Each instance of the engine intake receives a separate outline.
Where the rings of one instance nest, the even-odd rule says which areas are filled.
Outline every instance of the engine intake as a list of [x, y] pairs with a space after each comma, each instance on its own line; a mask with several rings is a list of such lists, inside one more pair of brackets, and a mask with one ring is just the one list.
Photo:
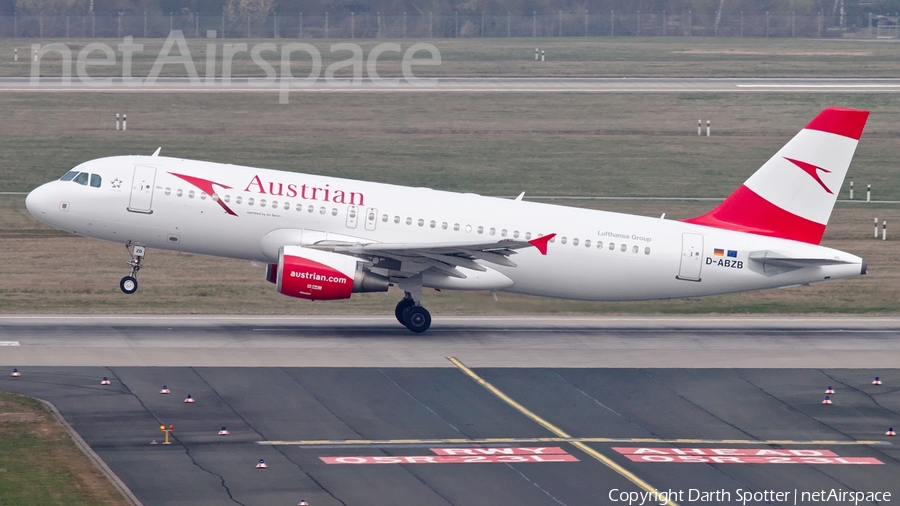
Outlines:
[[267, 279], [271, 280], [274, 269], [276, 288], [278, 292], [289, 296], [312, 300], [332, 300], [349, 298], [351, 293], [366, 292], [382, 292], [388, 290], [389, 281], [386, 277], [364, 270], [356, 258], [345, 255], [298, 246], [285, 246], [280, 249], [278, 265], [272, 263], [267, 270]]

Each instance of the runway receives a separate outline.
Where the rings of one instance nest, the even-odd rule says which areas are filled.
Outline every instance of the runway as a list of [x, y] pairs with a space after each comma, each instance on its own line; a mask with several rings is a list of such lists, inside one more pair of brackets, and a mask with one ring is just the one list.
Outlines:
[[108, 78], [109, 81], [53, 78], [0, 77], [0, 92], [40, 93], [143, 93], [154, 92], [177, 93], [279, 93], [286, 89], [291, 93], [744, 93], [748, 92], [833, 93], [900, 93], [900, 79], [882, 78], [843, 79], [839, 78], [577, 78], [466, 78], [450, 77], [414, 79], [327, 79], [323, 78], [283, 80], [278, 78], [232, 78], [224, 82], [220, 79], [209, 80], [197, 78], [131, 78], [126, 82], [120, 77]]
[[896, 367], [900, 362], [900, 318], [852, 317], [659, 317], [655, 318], [604, 316], [532, 317], [449, 317], [436, 315], [431, 329], [421, 336], [410, 333], [389, 316], [124, 316], [4, 315], [0, 317], [0, 366], [181, 366], [254, 367], [450, 367], [445, 358], [454, 355], [473, 367], [569, 367], [760, 368], [851, 368]]
[[[390, 318], [378, 317], [5, 315], [0, 318], [0, 367], [17, 367], [23, 376], [0, 375], [0, 388], [52, 401], [79, 434], [144, 505], [295, 505], [302, 499], [313, 505], [583, 505], [623, 503], [642, 494], [665, 493], [647, 504], [838, 504], [812, 498], [812, 493], [861, 493], [859, 504], [887, 504], [886, 493], [900, 498], [900, 449], [884, 431], [900, 425], [900, 318], [770, 317], [438, 317], [425, 335], [412, 335]], [[159, 425], [174, 425], [173, 445], [163, 446]], [[822, 404], [827, 387], [833, 388], [832, 405]], [[268, 469], [255, 469], [262, 458]], [[231, 434], [217, 435], [224, 425]]]

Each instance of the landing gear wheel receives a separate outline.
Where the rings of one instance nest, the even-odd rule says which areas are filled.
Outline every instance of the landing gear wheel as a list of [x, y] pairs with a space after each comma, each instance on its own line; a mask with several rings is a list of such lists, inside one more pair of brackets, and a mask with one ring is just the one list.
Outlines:
[[395, 309], [395, 315], [397, 319], [401, 324], [406, 325], [404, 318], [404, 310], [415, 305], [415, 302], [411, 299], [405, 298], [399, 301]]
[[407, 307], [403, 312], [404, 323], [409, 330], [415, 333], [421, 333], [426, 331], [431, 325], [431, 317], [429, 312], [424, 307], [418, 306]]
[[136, 278], [131, 276], [127, 276], [122, 278], [120, 282], [120, 287], [123, 292], [127, 294], [132, 294], [136, 292], [138, 288], [138, 283]]

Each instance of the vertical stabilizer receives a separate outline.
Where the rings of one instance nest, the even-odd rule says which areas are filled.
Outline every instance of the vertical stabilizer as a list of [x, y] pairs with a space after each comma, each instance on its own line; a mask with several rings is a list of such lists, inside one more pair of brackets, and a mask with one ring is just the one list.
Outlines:
[[867, 119], [869, 112], [865, 111], [832, 107], [824, 110], [722, 203], [710, 212], [684, 221], [690, 223], [818, 244], [821, 239]]

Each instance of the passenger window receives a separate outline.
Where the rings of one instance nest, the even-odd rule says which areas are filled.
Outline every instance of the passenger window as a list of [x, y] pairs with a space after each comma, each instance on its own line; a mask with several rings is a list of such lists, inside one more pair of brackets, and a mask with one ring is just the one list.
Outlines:
[[453, 227], [454, 232], [455, 231], [459, 231], [460, 229], [460, 224], [456, 223], [455, 223]]
[[[561, 239], [561, 244], [565, 244], [567, 243], [567, 239], [564, 235]], [[551, 241], [552, 243], [552, 240]]]
[[394, 218], [394, 222], [395, 224], [399, 224], [401, 219], [399, 216], [395, 216]]
[[496, 229], [492, 227], [491, 229], [490, 227], [489, 233], [491, 236], [495, 235], [496, 231]]
[[465, 230], [467, 233], [471, 233], [472, 229], [472, 226], [470, 225], [466, 225]]
[[448, 228], [448, 223], [446, 222], [442, 222], [442, 226], [440, 227], [444, 230], [447, 230]]
[[[555, 236], [551, 238], [549, 242], [551, 243], [555, 243], [557, 237]], [[538, 237], [542, 237], [544, 235], [540, 234], [539, 235]], [[565, 241], [565, 238], [563, 238], [563, 241]]]
[[526, 240], [531, 240], [532, 234], [530, 232], [526, 232], [525, 237]]
[[78, 173], [78, 171], [70, 171], [66, 173], [59, 179], [62, 181], [71, 181]]
[[633, 253], [635, 253], [635, 254], [639, 252], [639, 248], [636, 244], [634, 247], [633, 245]]
[[265, 207], [266, 205], [266, 200], [264, 199], [260, 199], [259, 204], [261, 207]]
[[590, 248], [591, 244], [591, 242], [590, 240], [586, 240], [585, 242], [585, 246], [586, 248]]
[[229, 203], [230, 201], [230, 195], [228, 195], [226, 194], [223, 198], [224, 202]]
[[430, 228], [435, 228], [436, 226], [436, 222], [433, 220], [429, 222]]
[[290, 204], [289, 202], [285, 202], [284, 205], [284, 210], [290, 210]]
[[514, 239], [518, 239], [519, 237], [519, 231], [517, 230], [513, 232], [513, 237]]
[[74, 182], [83, 185], [88, 185], [89, 173], [84, 172], [80, 172], [73, 180]]
[[254, 204], [254, 198], [250, 197], [252, 198], [248, 198], [247, 203], [249, 206], [253, 206]]
[[603, 243], [602, 241], [598, 241], [597, 243], [597, 247], [598, 249], [602, 249], [603, 247]]
[[579, 239], [575, 238], [574, 238], [572, 242], [573, 246], [577, 246], [579, 243]]
[[610, 251], [614, 251], [615, 249], [615, 244], [611, 242], [610, 244], [609, 242], [609, 249]]
[[183, 190], [179, 189], [176, 192], [176, 196], [180, 197], [183, 196]]
[[211, 197], [214, 202], [218, 202], [219, 198], [219, 197], [217, 193], [213, 193], [211, 196]]
[[622, 252], [625, 252], [627, 249], [627, 245], [623, 243], [620, 248]]
[[425, 226], [424, 225], [424, 221], [423, 219], [419, 219], [418, 222], [417, 221], [419, 227]]
[[303, 208], [303, 205], [299, 203], [297, 203], [295, 208], [297, 212], [302, 212]]
[[166, 196], [169, 196], [171, 193], [171, 189], [167, 187], [164, 192]]
[[272, 207], [273, 209], [277, 209], [278, 207], [278, 202], [273, 200], [272, 203]]
[[485, 231], [484, 230], [483, 226], [479, 226], [477, 230], [478, 235], [479, 234], [481, 234]]
[[200, 194], [200, 196], [201, 200], [205, 200], [207, 196], [207, 194], [206, 193], [201, 191]]
[[321, 215], [325, 215], [326, 213], [326, 209], [323, 205], [323, 207], [320, 207], [319, 212]]
[[331, 213], [333, 217], [338, 215], [338, 210], [337, 208], [333, 208]]
[[314, 213], [314, 207], [313, 205], [309, 205], [307, 210], [310, 214]]
[[91, 174], [90, 179], [90, 186], [96, 188], [100, 188], [102, 183], [102, 179], [100, 175], [96, 174]]
[[411, 217], [407, 217], [406, 222], [407, 225], [411, 225], [412, 223], [412, 219]]
[[649, 247], [645, 247], [644, 251], [645, 255], [649, 255], [650, 253], [650, 249]]
[[506, 229], [502, 229], [501, 234], [502, 237], [507, 237], [508, 234]]
[[382, 219], [383, 222], [388, 222], [389, 218], [390, 217], [386, 214], [383, 214]]
[[[189, 199], [190, 198], [194, 198], [195, 194], [196, 193], [192, 190], [188, 192]], [[252, 199], [251, 200], [252, 202]], [[251, 204], [252, 206], [252, 203]]]
[[[241, 196], [237, 196], [235, 200], [236, 205], [237, 204], [241, 204], [242, 202], [242, 198]], [[179, 191], [180, 193], [180, 190]]]

